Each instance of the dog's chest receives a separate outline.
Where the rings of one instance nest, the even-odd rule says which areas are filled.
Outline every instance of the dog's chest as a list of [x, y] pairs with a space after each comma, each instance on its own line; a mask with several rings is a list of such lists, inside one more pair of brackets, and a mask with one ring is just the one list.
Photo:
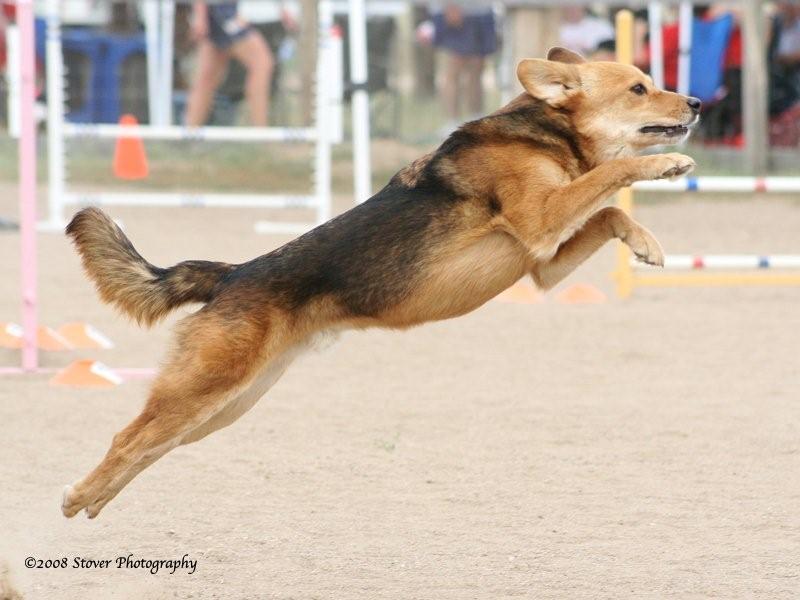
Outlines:
[[396, 326], [407, 326], [427, 321], [450, 318], [467, 313], [477, 308], [506, 289], [522, 277], [530, 266], [530, 259], [523, 246], [507, 234], [494, 232], [465, 248], [434, 260], [424, 276], [406, 301], [392, 311], [388, 318]]

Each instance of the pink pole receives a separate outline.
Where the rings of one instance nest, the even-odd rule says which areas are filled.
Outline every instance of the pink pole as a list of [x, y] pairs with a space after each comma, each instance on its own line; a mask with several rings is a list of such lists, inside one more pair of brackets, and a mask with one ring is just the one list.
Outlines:
[[36, 179], [36, 128], [34, 110], [36, 81], [33, 0], [18, 0], [16, 18], [19, 31], [21, 69], [20, 99], [19, 177], [21, 240], [22, 317], [24, 333], [22, 355], [22, 368], [26, 371], [36, 371], [38, 364], [37, 335], [37, 270], [36, 207], [37, 200]]

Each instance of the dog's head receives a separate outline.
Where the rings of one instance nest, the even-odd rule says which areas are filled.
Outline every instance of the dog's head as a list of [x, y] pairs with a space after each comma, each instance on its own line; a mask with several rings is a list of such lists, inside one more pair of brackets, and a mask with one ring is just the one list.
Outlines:
[[601, 160], [634, 153], [649, 146], [680, 143], [689, 135], [691, 127], [698, 121], [701, 105], [700, 100], [655, 88], [651, 79], [636, 67], [610, 62], [587, 62], [581, 56], [563, 48], [553, 48], [546, 59], [525, 59], [517, 67], [517, 75], [527, 93], [568, 114], [579, 133], [590, 140]]

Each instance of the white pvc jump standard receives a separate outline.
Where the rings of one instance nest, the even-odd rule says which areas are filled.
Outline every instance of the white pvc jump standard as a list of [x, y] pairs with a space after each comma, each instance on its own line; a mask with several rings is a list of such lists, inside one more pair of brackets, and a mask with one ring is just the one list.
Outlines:
[[[48, 132], [49, 164], [49, 219], [39, 227], [44, 231], [62, 230], [66, 223], [66, 207], [74, 205], [88, 205], [240, 207], [275, 209], [290, 208], [315, 209], [314, 222], [258, 222], [255, 230], [261, 233], [300, 233], [328, 220], [331, 215], [331, 145], [342, 139], [341, 120], [335, 113], [341, 110], [342, 40], [332, 36], [333, 15], [331, 0], [319, 0], [319, 49], [317, 66], [315, 126], [297, 128], [201, 127], [195, 128], [167, 125], [124, 126], [109, 124], [76, 124], [64, 122], [64, 74], [59, 0], [47, 0]], [[310, 142], [315, 144], [313, 193], [307, 195], [273, 194], [258, 195], [250, 194], [138, 193], [78, 193], [68, 190], [65, 160], [65, 138], [119, 139], [124, 137], [181, 141], [225, 141], [250, 143], [267, 142]]]
[[[331, 169], [331, 136], [326, 128], [326, 120], [329, 113], [331, 98], [329, 94], [331, 73], [335, 72], [337, 82], [342, 80], [341, 64], [343, 56], [341, 38], [336, 39], [332, 36], [333, 20], [333, 7], [330, 0], [320, 0], [318, 7], [318, 46], [316, 72], [317, 87], [315, 117], [318, 139], [315, 156], [314, 169], [314, 187], [317, 200], [317, 217], [315, 225], [319, 225], [329, 220], [332, 214]], [[270, 234], [296, 234], [303, 233], [311, 228], [303, 224], [293, 223], [260, 221], [255, 224], [255, 232]], [[338, 125], [342, 123], [340, 118]]]

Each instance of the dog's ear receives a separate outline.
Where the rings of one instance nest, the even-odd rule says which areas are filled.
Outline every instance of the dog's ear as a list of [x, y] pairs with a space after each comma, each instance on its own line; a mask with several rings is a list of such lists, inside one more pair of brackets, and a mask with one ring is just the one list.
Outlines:
[[587, 62], [585, 58], [579, 54], [562, 47], [554, 47], [549, 50], [547, 56], [547, 60], [569, 64], [582, 64]]
[[517, 77], [525, 89], [531, 96], [545, 101], [555, 108], [561, 108], [573, 96], [579, 92], [581, 83], [578, 68], [572, 64], [539, 59], [525, 59], [520, 62], [517, 68]]

